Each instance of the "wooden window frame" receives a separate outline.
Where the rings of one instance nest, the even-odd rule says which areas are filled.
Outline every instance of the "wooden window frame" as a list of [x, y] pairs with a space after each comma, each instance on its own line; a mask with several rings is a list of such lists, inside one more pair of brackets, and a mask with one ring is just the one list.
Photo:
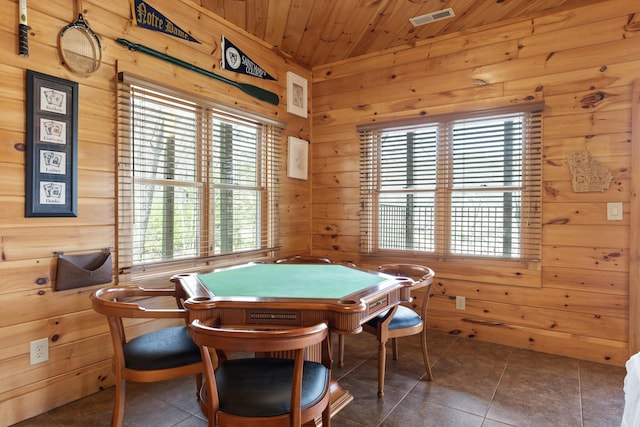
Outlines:
[[[476, 112], [468, 114], [453, 114], [434, 117], [358, 126], [361, 137], [361, 250], [363, 257], [377, 258], [381, 256], [406, 257], [428, 257], [439, 260], [467, 260], [502, 261], [506, 263], [521, 264], [539, 263], [540, 256], [541, 222], [541, 140], [542, 104], [537, 102], [527, 105], [522, 105]], [[530, 122], [524, 129], [526, 140], [525, 144], [534, 144], [525, 146], [522, 181], [523, 191], [529, 192], [522, 199], [522, 208], [521, 227], [526, 227], [521, 238], [526, 239], [528, 244], [523, 246], [518, 257], [508, 256], [504, 257], [470, 254], [454, 254], [450, 251], [451, 203], [446, 200], [452, 195], [449, 182], [451, 181], [450, 171], [442, 170], [443, 165], [449, 164], [446, 159], [451, 159], [451, 144], [441, 144], [449, 137], [441, 127], [455, 122], [465, 119], [475, 119], [482, 120], [488, 117], [507, 115], [523, 112]], [[379, 243], [380, 231], [378, 202], [382, 187], [380, 171], [381, 155], [381, 132], [392, 129], [408, 129], [428, 126], [437, 126], [440, 132], [437, 151], [438, 161], [437, 185], [434, 191], [436, 220], [433, 227], [437, 247], [432, 250], [418, 250], [402, 248], [382, 249]], [[523, 220], [525, 212], [529, 216], [528, 223]]]
[[[133, 76], [119, 73], [119, 108], [118, 133], [119, 137], [118, 214], [118, 266], [121, 278], [133, 279], [167, 272], [207, 268], [211, 263], [233, 259], [238, 261], [267, 256], [278, 246], [279, 225], [277, 203], [279, 195], [279, 175], [281, 167], [281, 133], [284, 128], [283, 123], [225, 106], [203, 98]], [[132, 144], [133, 126], [131, 97], [134, 91], [148, 91], [181, 102], [192, 104], [197, 116], [194, 159], [196, 165], [192, 182], [175, 180], [176, 185], [193, 188], [199, 193], [197, 249], [193, 256], [173, 257], [164, 260], [136, 261], [137, 255], [133, 253], [133, 207], [135, 184], [144, 181], [134, 177]], [[225, 251], [215, 249], [218, 236], [215, 231], [214, 192], [225, 185], [214, 182], [212, 150], [216, 132], [211, 123], [225, 120], [243, 126], [255, 126], [257, 147], [254, 152], [256, 160], [255, 171], [256, 177], [253, 184], [232, 182], [226, 186], [227, 190], [255, 191], [259, 193], [255, 198], [260, 205], [256, 211], [256, 218], [259, 222], [259, 227], [256, 231], [256, 247]], [[148, 181], [161, 181], [152, 177]]]

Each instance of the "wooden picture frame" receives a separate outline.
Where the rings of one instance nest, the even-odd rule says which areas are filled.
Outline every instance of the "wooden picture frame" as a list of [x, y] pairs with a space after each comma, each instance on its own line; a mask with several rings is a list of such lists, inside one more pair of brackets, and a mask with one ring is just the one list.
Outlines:
[[78, 83], [39, 73], [31, 70], [26, 71], [26, 170], [25, 217], [77, 217], [77, 128], [78, 106]]
[[292, 72], [289, 71], [286, 73], [287, 77], [287, 112], [297, 115], [301, 117], [307, 118], [307, 95], [308, 91], [307, 86], [307, 80], [299, 76]]
[[288, 169], [287, 167], [288, 177], [298, 179], [306, 180], [308, 173], [308, 141], [303, 140], [295, 137], [290, 136], [288, 139]]

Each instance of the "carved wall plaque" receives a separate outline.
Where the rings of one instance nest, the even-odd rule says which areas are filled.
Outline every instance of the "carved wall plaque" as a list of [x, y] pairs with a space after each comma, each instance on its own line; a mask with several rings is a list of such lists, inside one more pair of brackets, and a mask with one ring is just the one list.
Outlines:
[[612, 176], [608, 169], [600, 163], [592, 159], [587, 151], [580, 152], [568, 153], [567, 158], [572, 176], [572, 185], [574, 192], [602, 192], [609, 187]]

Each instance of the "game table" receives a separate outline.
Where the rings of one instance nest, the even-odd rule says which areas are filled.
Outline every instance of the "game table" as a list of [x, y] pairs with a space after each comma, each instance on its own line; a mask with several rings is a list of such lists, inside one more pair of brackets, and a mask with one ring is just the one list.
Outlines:
[[[332, 331], [341, 334], [352, 334], [361, 332], [362, 324], [384, 311], [402, 302], [410, 301], [410, 292], [413, 280], [336, 264], [250, 264], [224, 269], [204, 274], [195, 273], [174, 275], [171, 280], [185, 292], [186, 300], [184, 304], [189, 311], [189, 320], [219, 318], [222, 324], [245, 325], [271, 324], [297, 326], [307, 326], [326, 321]], [[332, 388], [332, 416], [351, 401], [353, 397], [336, 383]], [[319, 356], [311, 353], [310, 358]]]

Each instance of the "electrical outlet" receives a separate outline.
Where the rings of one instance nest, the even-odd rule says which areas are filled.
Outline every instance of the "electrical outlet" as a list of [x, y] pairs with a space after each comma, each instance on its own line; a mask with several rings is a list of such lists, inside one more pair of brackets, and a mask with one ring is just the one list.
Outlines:
[[44, 362], [48, 360], [48, 338], [44, 338], [30, 342], [30, 364], [32, 365]]
[[456, 296], [456, 309], [459, 310], [466, 310], [466, 300], [464, 296]]

